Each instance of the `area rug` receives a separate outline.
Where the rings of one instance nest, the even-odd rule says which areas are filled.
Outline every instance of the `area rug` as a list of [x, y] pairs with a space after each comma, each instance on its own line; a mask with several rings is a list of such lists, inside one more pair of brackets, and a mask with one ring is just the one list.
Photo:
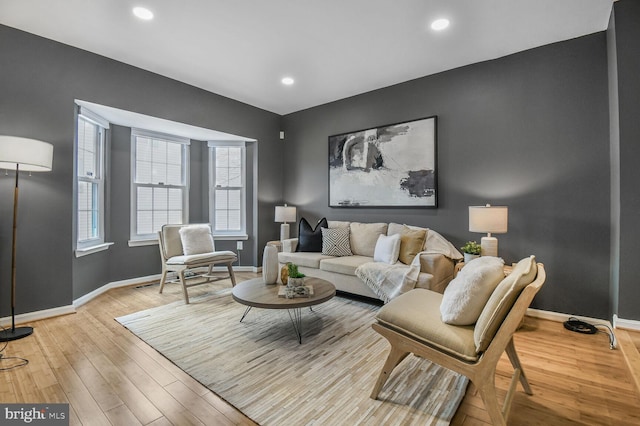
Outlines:
[[417, 357], [409, 356], [396, 368], [376, 401], [368, 398], [388, 353], [389, 343], [370, 328], [379, 307], [338, 296], [310, 310], [305, 308], [302, 315], [303, 341], [299, 344], [286, 311], [253, 308], [242, 322], [238, 322], [246, 308], [232, 300], [230, 289], [212, 288], [208, 294], [193, 298], [190, 304], [176, 302], [115, 319], [183, 370], [261, 425], [409, 425], [448, 425], [464, 395], [468, 382], [467, 378]]

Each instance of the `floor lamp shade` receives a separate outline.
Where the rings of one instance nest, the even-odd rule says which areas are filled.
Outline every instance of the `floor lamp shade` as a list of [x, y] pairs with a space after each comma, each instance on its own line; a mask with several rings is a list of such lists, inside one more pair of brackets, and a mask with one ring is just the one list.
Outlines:
[[275, 222], [283, 222], [281, 226], [280, 235], [280, 239], [281, 241], [289, 238], [290, 234], [289, 229], [289, 225], [287, 222], [296, 222], [296, 207], [292, 206], [287, 206], [286, 204], [283, 206], [275, 206]]
[[469, 232], [487, 233], [487, 236], [483, 237], [481, 241], [481, 254], [484, 256], [497, 256], [498, 252], [498, 243], [496, 238], [491, 235], [493, 233], [506, 233], [508, 228], [508, 207], [504, 206], [492, 206], [488, 204], [484, 206], [469, 206]]
[[11, 265], [11, 313], [12, 323], [10, 329], [0, 330], [0, 341], [18, 340], [33, 333], [33, 327], [15, 327], [16, 283], [16, 252], [17, 230], [17, 216], [19, 185], [19, 171], [38, 172], [51, 171], [53, 159], [53, 145], [48, 143], [32, 139], [10, 136], [0, 136], [0, 168], [16, 170], [13, 206], [12, 260]]
[[0, 136], [0, 168], [13, 170], [18, 166], [20, 171], [40, 172], [51, 171], [53, 158], [53, 146], [49, 143], [31, 139], [9, 136]]

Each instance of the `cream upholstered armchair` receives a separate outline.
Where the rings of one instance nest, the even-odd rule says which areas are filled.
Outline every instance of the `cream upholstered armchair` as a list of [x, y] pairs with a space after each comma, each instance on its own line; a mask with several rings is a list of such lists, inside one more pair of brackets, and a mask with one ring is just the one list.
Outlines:
[[[535, 258], [531, 256], [520, 261], [509, 275], [500, 281], [490, 295], [476, 323], [472, 325], [453, 325], [444, 323], [441, 319], [441, 305], [444, 295], [425, 289], [414, 289], [392, 300], [380, 310], [372, 327], [390, 342], [391, 349], [370, 397], [376, 400], [392, 371], [405, 357], [412, 353], [468, 377], [476, 386], [494, 425], [505, 425], [514, 393], [519, 379], [526, 393], [531, 395], [532, 391], [521, 365], [514, 345], [513, 336], [524, 316], [528, 307], [546, 279], [544, 265], [535, 263]], [[514, 373], [502, 409], [499, 404], [495, 384], [495, 372], [498, 361], [505, 350], [514, 369]]]
[[[162, 263], [162, 275], [158, 292], [162, 293], [169, 272], [174, 272], [178, 275], [178, 279], [182, 286], [185, 302], [189, 304], [188, 288], [193, 286], [229, 278], [235, 287], [235, 278], [232, 265], [238, 258], [233, 251], [216, 251], [209, 224], [194, 224], [192, 225], [164, 225], [159, 233], [159, 245]], [[213, 274], [212, 270], [215, 265], [226, 265], [229, 274]], [[198, 273], [197, 268], [207, 268], [206, 272]]]

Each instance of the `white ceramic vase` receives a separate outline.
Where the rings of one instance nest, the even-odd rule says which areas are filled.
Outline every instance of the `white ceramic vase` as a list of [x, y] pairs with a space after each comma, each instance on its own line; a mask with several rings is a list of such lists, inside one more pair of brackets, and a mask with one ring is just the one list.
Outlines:
[[263, 256], [262, 274], [265, 284], [275, 284], [277, 280], [279, 272], [278, 256], [278, 252], [276, 247], [272, 245], [266, 245], [264, 249]]

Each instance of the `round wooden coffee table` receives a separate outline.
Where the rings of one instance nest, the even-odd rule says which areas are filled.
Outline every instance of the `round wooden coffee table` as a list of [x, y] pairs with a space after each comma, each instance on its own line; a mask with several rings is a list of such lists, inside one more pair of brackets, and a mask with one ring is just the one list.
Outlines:
[[290, 299], [278, 295], [278, 291], [282, 286], [279, 284], [273, 284], [269, 285], [265, 284], [262, 278], [257, 278], [242, 282], [233, 287], [232, 294], [234, 300], [239, 303], [247, 306], [240, 321], [241, 323], [252, 307], [268, 309], [287, 309], [297, 337], [301, 344], [302, 327], [301, 320], [302, 316], [301, 309], [305, 307], [311, 307], [327, 301], [336, 295], [336, 291], [335, 286], [328, 281], [319, 278], [307, 277], [305, 280], [305, 285], [309, 285], [313, 287], [314, 294], [308, 297], [298, 297]]

